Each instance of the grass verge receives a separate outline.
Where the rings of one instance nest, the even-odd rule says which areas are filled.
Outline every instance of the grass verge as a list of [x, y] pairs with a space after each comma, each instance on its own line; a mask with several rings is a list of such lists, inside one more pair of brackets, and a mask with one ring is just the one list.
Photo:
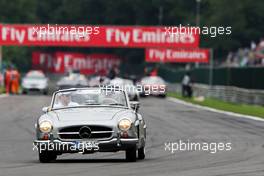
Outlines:
[[0, 94], [4, 93], [5, 91], [4, 87], [0, 86]]
[[209, 98], [205, 98], [205, 100], [201, 102], [200, 101], [196, 101], [192, 98], [185, 98], [180, 95], [180, 94], [173, 92], [169, 92], [167, 95], [181, 100], [195, 104], [212, 108], [220, 110], [222, 110], [237, 113], [246, 115], [250, 115], [259, 117], [264, 118], [264, 107], [260, 106], [252, 105], [240, 104], [225, 102], [217, 99]]

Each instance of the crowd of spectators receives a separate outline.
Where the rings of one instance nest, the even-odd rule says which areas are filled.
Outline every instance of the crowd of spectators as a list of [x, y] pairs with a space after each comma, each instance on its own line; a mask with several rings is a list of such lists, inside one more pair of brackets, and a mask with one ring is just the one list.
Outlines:
[[4, 80], [3, 75], [0, 71], [0, 87], [4, 86]]
[[264, 39], [263, 39], [257, 44], [252, 41], [251, 44], [251, 46], [247, 48], [240, 48], [235, 52], [229, 52], [226, 59], [224, 63], [221, 64], [222, 67], [249, 67], [253, 66], [258, 67], [264, 67]]

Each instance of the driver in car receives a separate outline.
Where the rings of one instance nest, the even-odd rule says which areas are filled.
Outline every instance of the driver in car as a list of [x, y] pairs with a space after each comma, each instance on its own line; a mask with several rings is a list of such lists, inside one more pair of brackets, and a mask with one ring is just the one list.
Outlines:
[[72, 101], [71, 98], [71, 94], [69, 93], [63, 93], [60, 95], [58, 95], [58, 102], [53, 106], [56, 108], [72, 107], [80, 105], [77, 103]]

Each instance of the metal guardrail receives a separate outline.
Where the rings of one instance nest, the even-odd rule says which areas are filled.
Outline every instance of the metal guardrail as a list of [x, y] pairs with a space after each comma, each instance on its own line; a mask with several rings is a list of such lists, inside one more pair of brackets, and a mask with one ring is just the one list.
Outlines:
[[[213, 86], [211, 87], [207, 85], [203, 84], [194, 84], [193, 86], [193, 90], [194, 96], [200, 96], [216, 98], [225, 101], [234, 103], [238, 103], [251, 104], [260, 105], [264, 106], [264, 90], [257, 90], [247, 89], [230, 86]], [[181, 85], [179, 84], [169, 84], [168, 87], [168, 91], [172, 91], [174, 92], [181, 93]]]

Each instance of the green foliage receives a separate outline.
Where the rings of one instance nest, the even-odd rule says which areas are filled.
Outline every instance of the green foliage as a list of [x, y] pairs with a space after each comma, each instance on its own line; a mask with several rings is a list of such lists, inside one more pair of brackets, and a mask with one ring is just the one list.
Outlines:
[[6, 93], [5, 92], [5, 88], [1, 86], [0, 87], [0, 94]]
[[264, 25], [263, 27], [264, 13], [264, 0], [257, 0], [253, 1], [249, 0], [232, 0], [234, 1], [226, 0], [203, 0], [203, 5], [201, 21], [202, 19], [202, 25], [211, 26], [232, 26], [232, 33], [230, 36], [226, 36], [215, 38], [203, 38], [202, 44], [207, 47], [211, 47], [215, 49], [218, 56], [226, 55], [228, 51], [232, 50], [236, 50], [240, 47], [249, 47], [251, 41], [259, 41], [259, 39], [263, 37]]
[[0, 22], [3, 23], [33, 23], [38, 22], [37, 20], [38, 18], [36, 14], [37, 8], [37, 2], [39, 1], [33, 0], [0, 0], [0, 5], [1, 9], [0, 14]]
[[14, 46], [10, 47], [6, 47], [4, 46], [2, 50], [3, 52], [3, 59], [7, 65], [14, 64], [14, 66], [20, 70], [20, 71], [24, 72], [30, 69], [31, 65], [31, 48], [23, 47], [16, 47]]

